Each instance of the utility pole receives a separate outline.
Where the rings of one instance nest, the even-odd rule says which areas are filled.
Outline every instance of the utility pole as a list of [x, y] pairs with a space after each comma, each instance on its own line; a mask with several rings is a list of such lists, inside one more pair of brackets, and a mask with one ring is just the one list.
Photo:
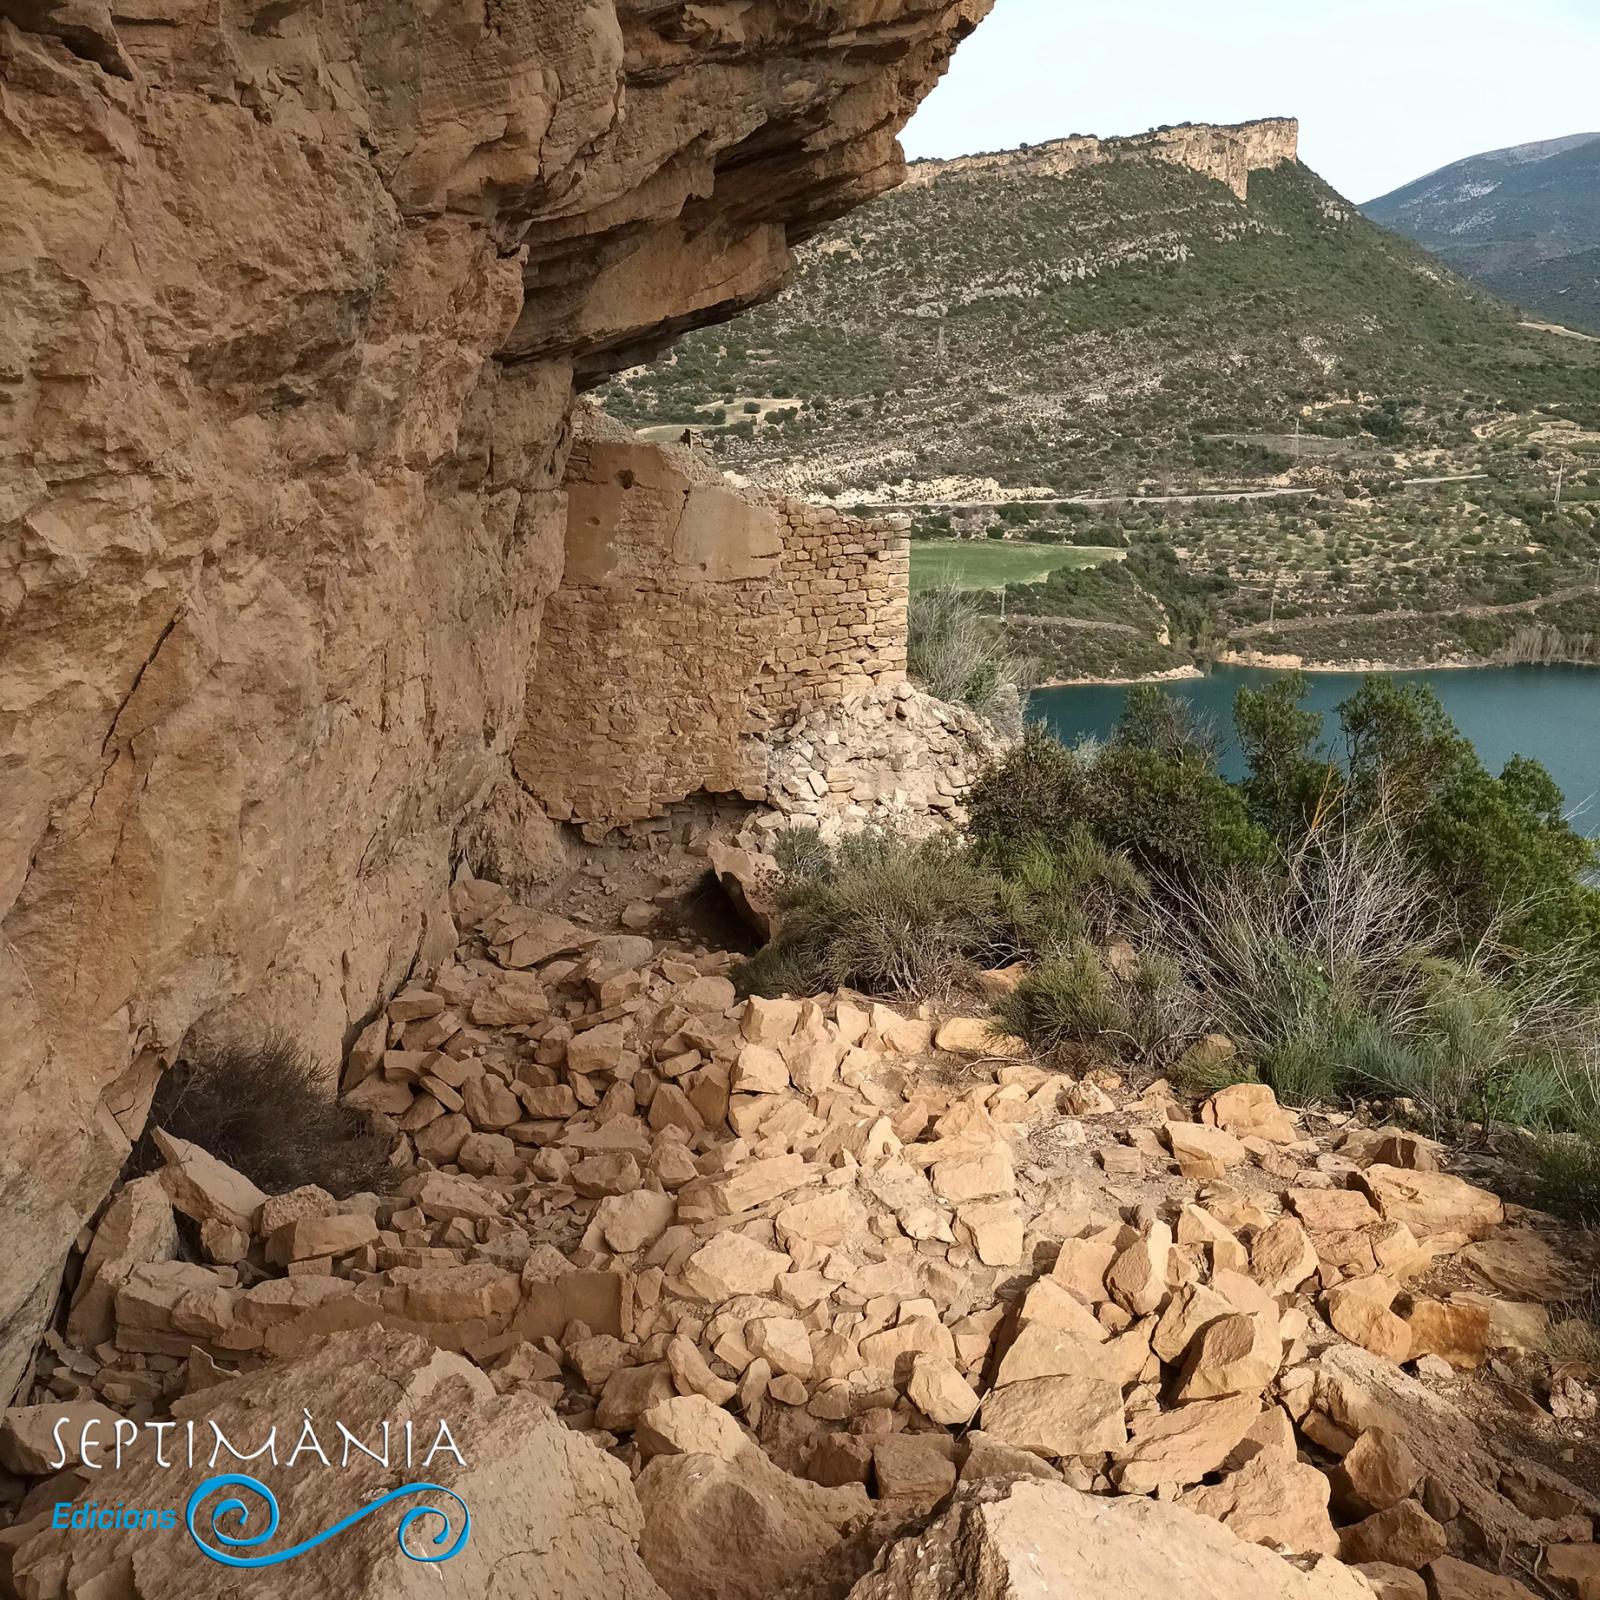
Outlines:
[[1272, 625], [1275, 620], [1275, 607], [1281, 573], [1275, 573], [1269, 605], [1268, 627]]
[[1294, 435], [1293, 458], [1297, 465], [1300, 455], [1301, 418], [1297, 415], [1295, 419]]
[[1564, 477], [1565, 463], [1561, 462], [1558, 467], [1554, 504], [1555, 510], [1559, 511], [1561, 503]]

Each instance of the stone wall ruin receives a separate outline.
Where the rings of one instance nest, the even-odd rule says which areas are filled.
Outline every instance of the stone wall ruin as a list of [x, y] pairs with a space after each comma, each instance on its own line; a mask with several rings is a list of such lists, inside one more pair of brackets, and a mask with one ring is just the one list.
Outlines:
[[512, 756], [517, 777], [550, 817], [583, 825], [592, 835], [651, 816], [696, 793], [766, 800], [768, 752], [761, 735], [821, 705], [904, 680], [909, 556], [901, 518], [858, 519], [761, 492], [739, 495], [694, 450], [643, 443], [592, 414], [585, 418], [569, 458], [565, 564], [561, 584], [547, 600], [528, 693], [528, 714]]

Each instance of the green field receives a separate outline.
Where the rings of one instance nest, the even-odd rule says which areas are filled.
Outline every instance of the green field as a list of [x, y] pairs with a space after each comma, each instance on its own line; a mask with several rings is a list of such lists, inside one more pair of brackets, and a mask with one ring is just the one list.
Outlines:
[[1051, 571], [1064, 567], [1081, 568], [1121, 558], [1125, 552], [1112, 548], [1038, 544], [1016, 541], [982, 540], [919, 540], [911, 542], [911, 586], [913, 590], [950, 586], [965, 589], [992, 589], [1011, 583], [1041, 582]]

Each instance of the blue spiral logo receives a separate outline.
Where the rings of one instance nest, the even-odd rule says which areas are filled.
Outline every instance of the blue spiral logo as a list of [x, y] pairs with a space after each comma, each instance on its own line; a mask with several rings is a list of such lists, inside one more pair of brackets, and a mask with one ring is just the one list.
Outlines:
[[[226, 1473], [204, 1480], [191, 1494], [185, 1508], [185, 1525], [198, 1548], [211, 1560], [236, 1568], [256, 1569], [277, 1565], [314, 1549], [399, 1499], [425, 1493], [443, 1495], [461, 1509], [461, 1530], [454, 1534], [450, 1512], [437, 1506], [425, 1504], [412, 1507], [400, 1520], [396, 1537], [401, 1552], [410, 1560], [431, 1564], [445, 1561], [457, 1555], [469, 1540], [471, 1517], [465, 1501], [444, 1486], [427, 1482], [409, 1483], [385, 1494], [307, 1540], [273, 1553], [245, 1555], [235, 1552], [255, 1549], [273, 1538], [281, 1522], [277, 1500], [268, 1486], [252, 1476]], [[203, 1503], [213, 1493], [240, 1489], [258, 1495], [265, 1505], [266, 1523], [258, 1532], [245, 1532], [251, 1521], [251, 1509], [235, 1494], [219, 1502], [207, 1513], [208, 1531], [224, 1549], [208, 1543], [195, 1526]], [[417, 1518], [438, 1517], [442, 1529], [427, 1541], [430, 1548], [419, 1553], [408, 1546], [407, 1535]], [[233, 1532], [222, 1527], [223, 1522], [232, 1522]]]

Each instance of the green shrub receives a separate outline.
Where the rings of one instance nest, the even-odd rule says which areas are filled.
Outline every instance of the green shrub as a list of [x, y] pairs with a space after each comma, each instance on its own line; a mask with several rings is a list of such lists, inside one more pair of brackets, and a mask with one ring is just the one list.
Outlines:
[[818, 991], [815, 959], [810, 951], [780, 939], [769, 944], [739, 964], [731, 973], [740, 997], [761, 996], [772, 998], [808, 995]]
[[1450, 961], [1423, 959], [1418, 962], [1420, 984], [1412, 1014], [1404, 1020], [1402, 1037], [1391, 1038], [1389, 1050], [1350, 1064], [1350, 1076], [1362, 1091], [1411, 1099], [1436, 1122], [1455, 1124], [1466, 1120], [1544, 1122], [1554, 1108], [1555, 1088], [1541, 1060], [1529, 1057], [1519, 1044], [1513, 995], [1479, 972]]
[[1600, 1121], [1600, 1030], [1582, 994], [1582, 955], [1516, 964], [1484, 945], [1461, 957], [1461, 933], [1424, 872], [1410, 861], [1394, 831], [1370, 824], [1357, 828], [1323, 827], [1278, 868], [1230, 874], [1199, 887], [1162, 885], [1173, 915], [1158, 926], [1158, 941], [1191, 984], [1209, 1027], [1234, 1039], [1243, 1060], [1289, 1104], [1351, 1096], [1399, 1099], [1437, 1128], [1479, 1123], [1567, 1129]]
[[1531, 1140], [1529, 1163], [1536, 1205], [1590, 1227], [1600, 1226], [1600, 1124], [1579, 1133], [1542, 1132]]
[[[332, 1082], [291, 1039], [273, 1033], [257, 1044], [236, 1043], [183, 1055], [160, 1079], [151, 1105], [149, 1125], [196, 1144], [274, 1195], [312, 1183], [341, 1198], [386, 1184], [391, 1141], [364, 1116], [337, 1103]], [[153, 1171], [161, 1160], [147, 1136], [135, 1154], [135, 1165]]]
[[1437, 913], [1426, 883], [1407, 865], [1394, 839], [1385, 833], [1323, 830], [1311, 836], [1298, 853], [1267, 866], [1237, 868], [1200, 885], [1170, 879], [1159, 888], [1171, 910], [1157, 932], [1160, 946], [1201, 997], [1208, 1029], [1233, 1038], [1243, 1058], [1288, 1099], [1314, 1097], [1347, 1073], [1323, 1064], [1377, 1047], [1369, 1027], [1410, 1014], [1423, 980], [1414, 957], [1438, 947]]
[[975, 598], [955, 588], [942, 587], [917, 591], [911, 596], [908, 615], [907, 665], [910, 676], [936, 698], [965, 705], [1011, 731], [1019, 726], [1023, 701], [1031, 675], [1029, 664], [1014, 651], [1004, 630], [982, 613]]
[[1304, 835], [1343, 786], [1341, 777], [1318, 748], [1322, 724], [1319, 713], [1299, 709], [1308, 687], [1303, 674], [1293, 671], [1260, 691], [1241, 688], [1235, 699], [1234, 722], [1248, 769], [1242, 788], [1252, 817], [1281, 840], [1288, 841]]
[[1092, 767], [1090, 790], [1090, 822], [1102, 842], [1125, 851], [1142, 870], [1201, 879], [1230, 868], [1268, 859], [1271, 846], [1266, 832], [1250, 819], [1240, 792], [1195, 755], [1174, 759], [1151, 751], [1112, 744], [1100, 752]]
[[1069, 749], [1037, 723], [1028, 724], [1020, 742], [979, 776], [968, 798], [969, 828], [976, 839], [1005, 853], [1019, 851], [1038, 841], [1048, 844], [1087, 822], [1088, 772], [1094, 761], [1093, 748]]
[[947, 834], [916, 841], [884, 830], [846, 836], [835, 844], [785, 842], [780, 860], [785, 872], [778, 891], [780, 936], [743, 966], [740, 983], [750, 993], [814, 992], [847, 986], [873, 994], [917, 994], [946, 990], [972, 966], [988, 967], [1017, 953], [1002, 918], [1000, 881], [969, 848]]
[[1092, 1044], [1111, 1034], [1126, 1035], [1128, 1015], [1112, 979], [1092, 947], [1081, 943], [1044, 959], [1025, 976], [1014, 992], [998, 1000], [995, 1009], [997, 1019], [1007, 1030], [1027, 1040], [1037, 1051], [1046, 1052], [1068, 1042]]
[[1338, 709], [1347, 752], [1347, 778], [1332, 767], [1316, 744], [1316, 714], [1298, 709], [1306, 684], [1294, 673], [1262, 692], [1240, 691], [1234, 716], [1250, 770], [1242, 787], [1252, 815], [1292, 850], [1310, 828], [1379, 826], [1391, 829], [1409, 857], [1433, 879], [1438, 896], [1456, 925], [1458, 955], [1490, 939], [1524, 952], [1543, 953], [1574, 943], [1587, 952], [1575, 965], [1589, 994], [1600, 995], [1600, 894], [1588, 879], [1597, 861], [1595, 844], [1571, 827], [1559, 788], [1539, 763], [1515, 756], [1497, 778], [1488, 772], [1427, 686], [1372, 677]]
[[1134, 931], [1142, 919], [1150, 888], [1125, 855], [1102, 846], [1081, 823], [1073, 822], [1051, 841], [1033, 836], [1023, 846], [997, 845], [987, 848], [986, 858], [1000, 874], [1002, 912], [1020, 947], [1045, 955], [1085, 938], [1104, 945], [1116, 934]]
[[1207, 766], [1215, 766], [1221, 746], [1220, 733], [1211, 720], [1198, 718], [1189, 702], [1150, 682], [1132, 685], [1112, 737], [1116, 745], [1152, 753], [1174, 762], [1196, 759]]
[[1202, 1038], [1178, 1055], [1172, 1065], [1171, 1076], [1174, 1085], [1186, 1093], [1202, 1097], [1208, 1096], [1234, 1084], [1262, 1081], [1256, 1066], [1234, 1051], [1210, 1049], [1206, 1039]]
[[1560, 790], [1539, 763], [1518, 757], [1508, 762], [1499, 778], [1491, 777], [1474, 758], [1457, 768], [1434, 796], [1419, 824], [1419, 849], [1471, 930], [1484, 931], [1496, 926], [1503, 939], [1525, 951], [1544, 953], [1576, 939], [1583, 947], [1589, 992], [1600, 993], [1600, 893], [1586, 880], [1596, 861], [1594, 843], [1578, 834], [1564, 816]]
[[1262, 1081], [1269, 1083], [1280, 1101], [1293, 1107], [1333, 1100], [1341, 1086], [1339, 1071], [1330, 1054], [1331, 1038], [1314, 1033], [1286, 1035], [1269, 1043], [1259, 1052], [1257, 1071]]
[[1157, 955], [1140, 960], [1130, 975], [1119, 976], [1089, 943], [1081, 941], [1045, 956], [1024, 977], [1016, 989], [995, 1003], [996, 1020], [1004, 1029], [1026, 1039], [1035, 1050], [1047, 1054], [1069, 1044], [1096, 1045], [1123, 1060], [1161, 1066], [1184, 1044], [1192, 1029], [1192, 1002], [1175, 967]]
[[1120, 736], [1104, 746], [1082, 746], [1070, 751], [1042, 730], [1030, 727], [1023, 741], [978, 781], [968, 802], [973, 835], [984, 843], [1011, 850], [1032, 839], [1056, 840], [1073, 827], [1083, 827], [1104, 847], [1125, 853], [1137, 870], [1197, 878], [1270, 856], [1270, 838], [1248, 815], [1242, 796], [1189, 744], [1176, 756]]

